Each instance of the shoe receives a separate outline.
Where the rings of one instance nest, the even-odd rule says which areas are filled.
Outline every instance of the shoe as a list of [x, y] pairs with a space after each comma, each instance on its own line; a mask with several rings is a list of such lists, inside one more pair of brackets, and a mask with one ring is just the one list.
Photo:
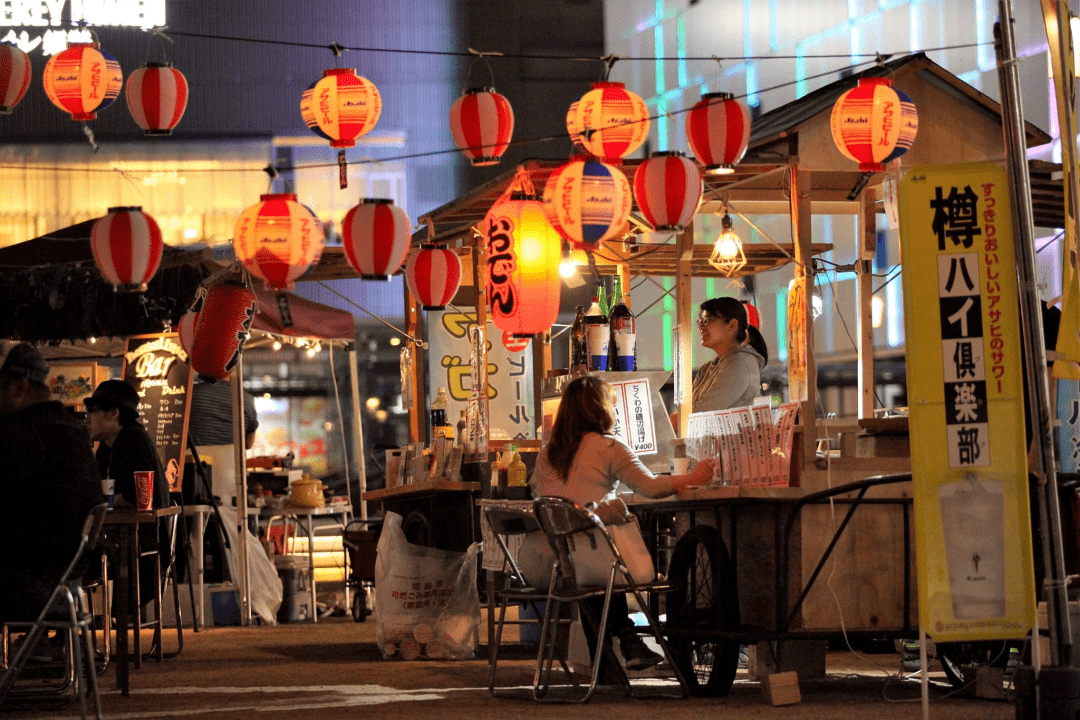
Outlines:
[[641, 637], [635, 633], [630, 633], [619, 638], [621, 651], [626, 669], [631, 670], [640, 670], [655, 666], [664, 660], [664, 656], [651, 650]]

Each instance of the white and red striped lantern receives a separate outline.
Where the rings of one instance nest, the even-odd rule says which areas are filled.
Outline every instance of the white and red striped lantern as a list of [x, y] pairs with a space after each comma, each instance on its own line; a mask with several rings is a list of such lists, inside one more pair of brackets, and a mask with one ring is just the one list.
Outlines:
[[298, 202], [296, 194], [265, 194], [260, 196], [260, 201], [244, 210], [237, 221], [234, 232], [233, 247], [237, 258], [252, 274], [261, 279], [273, 290], [289, 290], [293, 285], [295, 280], [306, 272], [321, 252], [324, 241], [323, 227], [310, 210]]
[[0, 47], [0, 114], [10, 114], [13, 108], [18, 105], [25, 95], [29, 87], [32, 75], [32, 68], [28, 55], [14, 44], [2, 43]]
[[572, 138], [580, 134], [582, 146], [594, 156], [605, 158], [622, 158], [639, 148], [648, 135], [650, 124], [647, 108], [641, 97], [625, 88], [622, 82], [597, 82], [576, 104], [576, 111], [573, 104], [567, 118], [567, 128]]
[[306, 124], [312, 131], [331, 142], [331, 147], [338, 148], [354, 147], [356, 139], [369, 133], [376, 125], [381, 114], [381, 96], [377, 88], [370, 80], [357, 75], [355, 68], [334, 68], [325, 70], [322, 78], [310, 86], [302, 95], [300, 106], [301, 114]]
[[648, 223], [657, 231], [681, 231], [690, 224], [701, 201], [703, 187], [701, 174], [694, 162], [678, 151], [656, 152], [639, 165], [634, 176], [634, 196], [638, 207]]
[[892, 87], [892, 81], [887, 78], [861, 78], [857, 86], [841, 95], [832, 108], [830, 127], [835, 144], [842, 154], [859, 164], [862, 172], [881, 172], [885, 170], [885, 164], [903, 155], [912, 145], [918, 131], [918, 112], [911, 98]]
[[161, 231], [155, 220], [138, 206], [109, 208], [107, 215], [97, 220], [92, 227], [90, 241], [95, 263], [104, 278], [113, 285], [116, 292], [145, 292], [147, 285], [159, 268], [164, 249]]
[[388, 199], [362, 199], [359, 204], [348, 211], [342, 225], [342, 238], [346, 256], [350, 264], [360, 275], [362, 279], [377, 280], [388, 280], [401, 268], [409, 251], [411, 234], [411, 222], [405, 211]]
[[[240, 360], [257, 308], [257, 301], [254, 293], [250, 288], [230, 283], [221, 283], [207, 288], [200, 288], [188, 312], [181, 320], [180, 334], [182, 343], [187, 351], [192, 369], [202, 377], [217, 380], [227, 380]], [[190, 346], [185, 344], [185, 334], [189, 337]], [[185, 331], [185, 320], [189, 329]]]
[[172, 67], [171, 63], [151, 62], [131, 73], [127, 81], [126, 92], [126, 102], [133, 119], [143, 129], [145, 136], [168, 136], [183, 117], [188, 99], [188, 84], [183, 74]]
[[452, 301], [460, 286], [462, 277], [462, 269], [459, 256], [450, 249], [432, 244], [423, 244], [410, 253], [406, 262], [405, 274], [409, 291], [413, 298], [420, 303], [424, 310], [441, 310]]
[[618, 168], [596, 160], [576, 158], [554, 170], [546, 181], [543, 196], [543, 207], [550, 224], [568, 240], [574, 249], [597, 249], [602, 241], [618, 236], [626, 225], [632, 206], [632, 194], [628, 180]]
[[485, 166], [498, 164], [501, 157], [505, 152], [512, 137], [514, 126], [514, 114], [508, 100], [492, 88], [473, 88], [467, 90], [453, 104], [450, 111], [450, 125], [455, 143], [473, 166]]
[[486, 289], [491, 317], [498, 328], [517, 337], [530, 336], [548, 331], [558, 317], [562, 282], [558, 270], [562, 257], [562, 238], [546, 217], [543, 204], [532, 195], [514, 194], [508, 199], [496, 203], [487, 213], [484, 223], [487, 246], [487, 272]]
[[686, 134], [691, 151], [708, 174], [730, 174], [746, 152], [750, 136], [751, 124], [749, 112], [746, 106], [737, 100], [729, 93], [707, 93], [687, 112], [686, 125]]
[[96, 111], [104, 109], [113, 103], [118, 96], [123, 85], [123, 75], [119, 64], [113, 56], [99, 48], [99, 43], [69, 43], [68, 48], [49, 59], [43, 75], [43, 83], [47, 96], [54, 105], [70, 114], [74, 121], [96, 120]]
[[194, 347], [194, 335], [198, 320], [199, 313], [189, 309], [180, 319], [177, 326], [177, 331], [181, 346], [190, 357]]

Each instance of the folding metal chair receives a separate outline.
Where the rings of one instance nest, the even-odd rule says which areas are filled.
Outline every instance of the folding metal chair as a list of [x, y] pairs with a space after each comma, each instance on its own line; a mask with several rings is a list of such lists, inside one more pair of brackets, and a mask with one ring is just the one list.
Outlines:
[[[503, 572], [505, 579], [503, 587], [495, 592], [495, 598], [500, 606], [492, 648], [489, 692], [495, 697], [514, 697], [514, 693], [499, 693], [496, 688], [496, 675], [507, 606], [512, 603], [529, 607], [536, 618], [544, 618], [539, 605], [547, 599], [547, 591], [532, 585], [527, 581], [518, 566], [516, 559], [507, 542], [508, 536], [522, 536], [540, 529], [536, 519], [532, 513], [511, 508], [485, 507], [485, 515], [504, 558]], [[580, 686], [570, 670], [561, 648], [555, 647], [559, 661], [567, 677], [576, 688]]]
[[[556, 554], [556, 569], [551, 578], [534, 683], [534, 699], [543, 700], [550, 684], [552, 658], [556, 638], [551, 629], [551, 618], [558, 618], [561, 604], [571, 604], [595, 632], [596, 644], [590, 685], [583, 696], [569, 700], [583, 703], [588, 701], [596, 690], [604, 657], [628, 694], [635, 697], [646, 697], [636, 692], [612, 649], [607, 627], [611, 598], [616, 593], [633, 594], [641, 611], [646, 617], [653, 637], [659, 645], [679, 684], [679, 695], [664, 694], [658, 696], [687, 698], [688, 690], [685, 680], [672, 658], [672, 654], [659, 625], [649, 609], [646, 593], [671, 591], [672, 586], [665, 582], [635, 583], [618, 548], [596, 515], [577, 504], [560, 497], [542, 497], [534, 500], [535, 517]], [[607, 546], [611, 554], [611, 564], [606, 585], [586, 585], [578, 584], [573, 555], [575, 543], [594, 542]], [[597, 597], [604, 597], [601, 617], [597, 620], [585, 601]]]
[[[176, 575], [176, 548], [180, 515], [174, 515], [160, 519], [165, 525], [165, 535], [164, 548], [168, 550], [165, 572], [161, 572], [162, 551], [160, 534], [157, 546], [143, 551], [144, 556], [155, 555], [155, 575], [161, 579], [157, 586], [155, 595], [151, 598], [153, 602], [154, 619], [148, 622], [140, 623], [140, 628], [151, 627], [155, 630], [151, 646], [145, 657], [154, 657], [159, 661], [165, 658], [171, 658], [180, 654], [184, 645], [182, 612]], [[163, 618], [163, 597], [172, 587], [173, 602], [177, 636], [177, 649], [169, 652], [163, 652], [164, 623]]]
[[102, 718], [94, 664], [94, 648], [89, 628], [93, 620], [79, 578], [73, 577], [86, 550], [97, 545], [108, 506], [103, 502], [92, 509], [84, 523], [79, 545], [73, 558], [59, 580], [37, 618], [29, 627], [15, 656], [0, 677], [0, 706], [4, 702], [38, 642], [52, 630], [63, 631], [68, 639], [69, 657], [74, 669], [74, 683], [83, 719], [87, 718], [87, 685], [92, 696], [96, 718]]

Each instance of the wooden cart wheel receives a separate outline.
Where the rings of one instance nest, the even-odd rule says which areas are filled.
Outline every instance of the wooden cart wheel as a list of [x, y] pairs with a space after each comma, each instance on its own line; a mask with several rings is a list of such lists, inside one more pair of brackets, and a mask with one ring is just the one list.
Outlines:
[[739, 641], [709, 639], [709, 631], [732, 629], [738, 626], [738, 604], [734, 575], [727, 549], [719, 540], [715, 529], [707, 526], [694, 526], [675, 544], [668, 576], [675, 588], [667, 597], [667, 624], [670, 629], [677, 631], [668, 639], [674, 659], [694, 695], [724, 697], [733, 684], [737, 670], [739, 651]]

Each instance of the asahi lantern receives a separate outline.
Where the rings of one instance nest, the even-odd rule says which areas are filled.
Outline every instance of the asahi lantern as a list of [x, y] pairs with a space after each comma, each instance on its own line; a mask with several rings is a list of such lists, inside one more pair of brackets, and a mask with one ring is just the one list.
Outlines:
[[97, 220], [92, 227], [90, 241], [95, 263], [104, 278], [119, 292], [144, 292], [148, 284], [159, 268], [164, 250], [161, 231], [156, 221], [138, 206], [109, 208], [107, 215]]
[[543, 194], [543, 207], [550, 224], [568, 240], [575, 249], [597, 249], [602, 241], [615, 237], [621, 233], [628, 220], [632, 205], [632, 195], [629, 183], [618, 167], [597, 161], [578, 158], [553, 171], [546, 182]]
[[911, 98], [892, 87], [892, 81], [887, 78], [861, 78], [857, 87], [847, 91], [834, 104], [830, 120], [830, 127], [835, 144], [842, 154], [859, 164], [859, 169], [864, 172], [883, 172], [887, 163], [903, 155], [912, 145], [918, 130], [918, 112]]
[[296, 278], [300, 277], [321, 254], [324, 238], [322, 225], [307, 207], [299, 203], [295, 194], [266, 194], [261, 196], [260, 202], [245, 209], [236, 223], [233, 244], [237, 259], [254, 275], [265, 281], [272, 290], [286, 290], [292, 287]]
[[376, 125], [381, 114], [381, 96], [376, 86], [368, 79], [357, 75], [355, 68], [335, 68], [324, 70], [323, 77], [306, 90], [302, 95], [300, 106], [301, 114], [308, 127], [317, 134], [331, 141], [331, 148], [354, 148], [356, 140], [370, 132]]
[[74, 121], [87, 121], [97, 119], [96, 111], [110, 106], [119, 95], [123, 84], [122, 70], [116, 59], [108, 53], [99, 49], [98, 43], [70, 43], [67, 49], [50, 58], [43, 73], [43, 86], [50, 101], [59, 108], [70, 114]]
[[567, 129], [572, 138], [578, 139], [586, 150], [594, 156], [604, 158], [621, 158], [637, 150], [648, 136], [650, 121], [646, 105], [641, 97], [625, 88], [625, 84], [618, 82], [598, 82], [593, 84], [593, 89], [572, 105], [567, 117]]

